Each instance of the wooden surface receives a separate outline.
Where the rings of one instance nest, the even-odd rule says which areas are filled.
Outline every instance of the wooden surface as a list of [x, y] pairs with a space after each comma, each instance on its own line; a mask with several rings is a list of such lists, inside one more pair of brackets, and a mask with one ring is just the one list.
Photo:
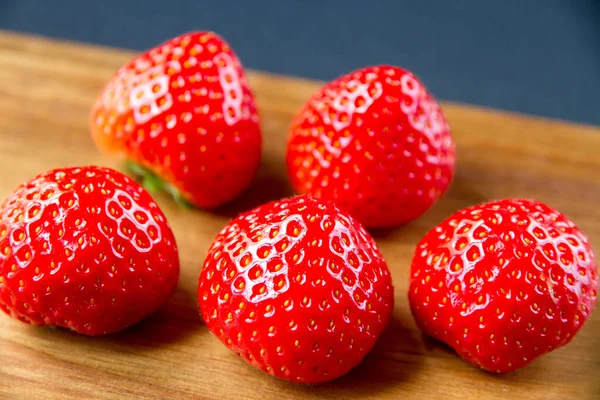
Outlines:
[[[503, 377], [487, 374], [466, 363], [446, 347], [420, 335], [410, 315], [406, 298], [409, 263], [417, 241], [425, 232], [456, 209], [495, 198], [515, 196], [530, 197], [549, 203], [571, 217], [589, 236], [593, 247], [600, 253], [600, 129], [448, 104], [443, 105], [458, 144], [458, 173], [449, 194], [421, 219], [401, 228], [373, 233], [392, 271], [396, 292], [396, 306], [391, 324], [367, 359], [346, 377], [319, 386], [304, 386], [277, 380], [245, 364], [210, 334], [199, 317], [196, 302], [196, 285], [201, 264], [212, 237], [237, 213], [266, 201], [289, 195], [283, 159], [287, 127], [294, 113], [317, 87], [319, 83], [255, 73], [249, 79], [258, 99], [265, 139], [263, 168], [253, 187], [241, 199], [213, 213], [180, 209], [164, 195], [155, 196], [174, 229], [181, 252], [182, 274], [178, 291], [156, 315], [122, 333], [104, 337], [88, 338], [62, 330], [30, 327], [0, 314], [0, 399], [72, 399], [153, 398], [260, 399], [379, 398], [383, 399], [444, 398], [473, 399], [600, 399], [600, 311], [596, 311], [570, 345], [545, 356], [521, 371]], [[88, 131], [88, 112], [97, 93], [116, 69], [133, 55], [128, 52], [64, 43], [0, 32], [0, 197], [4, 197], [21, 182], [48, 168], [88, 164], [115, 165], [96, 151]]]

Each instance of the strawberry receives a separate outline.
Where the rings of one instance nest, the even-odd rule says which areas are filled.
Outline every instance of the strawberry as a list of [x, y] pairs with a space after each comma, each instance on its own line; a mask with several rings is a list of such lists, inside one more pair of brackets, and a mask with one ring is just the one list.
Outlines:
[[400, 68], [389, 66], [376, 66], [358, 70], [333, 81], [317, 92], [302, 109], [292, 123], [286, 157], [289, 176], [296, 191], [334, 202], [365, 225], [371, 227], [382, 227], [403, 224], [421, 215], [444, 194], [452, 179], [455, 163], [454, 143], [447, 123], [439, 106], [420, 81], [411, 73]]
[[576, 225], [559, 212], [537, 201], [508, 199], [479, 205], [458, 211], [428, 233], [419, 244], [412, 262], [409, 295], [410, 305], [416, 321], [427, 334], [450, 345], [466, 360], [486, 370], [501, 373], [510, 372], [525, 366], [541, 355], [569, 343], [588, 318], [594, 306], [597, 295], [597, 269], [593, 253], [586, 237]]
[[179, 274], [179, 263], [175, 240], [163, 214], [147, 192], [135, 182], [118, 172], [105, 168], [89, 167], [58, 169], [44, 173], [21, 185], [0, 204], [0, 309], [19, 320], [36, 325], [48, 325], [64, 327], [86, 335], [95, 335], [119, 331], [139, 321], [156, 310], [175, 289]]
[[213, 208], [231, 200], [243, 191], [253, 180], [260, 164], [261, 136], [255, 101], [246, 81], [243, 69], [236, 55], [224, 40], [212, 32], [196, 32], [177, 37], [133, 59], [119, 70], [99, 95], [91, 113], [91, 131], [97, 145], [106, 152], [119, 154], [130, 162], [135, 172], [144, 175], [151, 188], [160, 186], [186, 201], [200, 207]]
[[209, 249], [199, 281], [198, 295], [202, 315], [209, 329], [228, 347], [252, 365], [274, 376], [298, 382], [319, 382], [333, 379], [346, 373], [360, 362], [373, 346], [388, 322], [393, 308], [393, 289], [389, 271], [374, 241], [359, 223], [332, 204], [309, 197], [296, 197], [260, 206], [236, 218], [220, 232]]

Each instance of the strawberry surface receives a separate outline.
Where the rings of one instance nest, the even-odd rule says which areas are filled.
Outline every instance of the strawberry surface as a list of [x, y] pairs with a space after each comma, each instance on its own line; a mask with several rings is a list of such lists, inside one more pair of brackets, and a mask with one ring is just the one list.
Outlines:
[[135, 182], [118, 172], [101, 167], [82, 167], [52, 170], [38, 176], [18, 187], [0, 206], [0, 309], [26, 323], [64, 327], [86, 335], [93, 335], [116, 332], [137, 322], [156, 310], [175, 289], [179, 274], [179, 263], [175, 240], [163, 214], [147, 192]]
[[339, 78], [328, 84], [314, 95], [295, 118], [291, 126], [286, 159], [289, 176], [296, 191], [334, 202], [342, 209], [350, 213], [367, 227], [381, 227], [403, 224], [421, 215], [444, 194], [452, 179], [455, 163], [455, 148], [449, 127], [438, 104], [418, 79], [410, 72], [394, 66], [376, 66], [361, 69]]
[[246, 81], [242, 65], [228, 44], [216, 34], [209, 32], [196, 32], [179, 36], [133, 59], [119, 70], [99, 95], [91, 114], [91, 131], [97, 145], [106, 152], [119, 154], [128, 160], [141, 166], [138, 170], [152, 173], [162, 180], [164, 188], [179, 195], [185, 200], [200, 207], [213, 208], [231, 200], [251, 184], [260, 164], [261, 136], [255, 101]]
[[228, 347], [252, 365], [274, 376], [298, 382], [319, 382], [333, 379], [346, 373], [360, 362], [373, 346], [388, 322], [393, 308], [393, 287], [387, 266], [374, 241], [359, 223], [330, 203], [302, 196], [263, 205], [236, 218], [219, 233], [209, 250], [199, 281], [198, 295], [202, 315], [209, 329]]
[[412, 311], [417, 323], [427, 334], [452, 346], [462, 357], [488, 371], [501, 373], [510, 372], [525, 366], [541, 355], [569, 343], [588, 318], [594, 307], [598, 291], [597, 269], [593, 252], [586, 237], [575, 224], [559, 212], [542, 203], [529, 200], [508, 199], [479, 205], [458, 211], [428, 233], [419, 244], [412, 262], [409, 298]]

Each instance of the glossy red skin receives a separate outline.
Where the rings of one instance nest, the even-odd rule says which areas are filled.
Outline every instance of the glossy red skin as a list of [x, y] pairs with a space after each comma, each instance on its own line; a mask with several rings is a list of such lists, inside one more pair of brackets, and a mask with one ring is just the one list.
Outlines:
[[449, 127], [439, 106], [420, 81], [410, 72], [394, 66], [377, 66], [358, 70], [335, 80], [317, 92], [298, 114], [291, 126], [286, 159], [289, 176], [296, 191], [334, 202], [368, 227], [383, 227], [404, 224], [420, 216], [444, 194], [451, 182], [455, 165], [455, 148]]
[[156, 310], [175, 289], [179, 274], [179, 263], [175, 240], [163, 214], [147, 192], [135, 182], [118, 172], [101, 167], [82, 167], [52, 170], [38, 176], [18, 187], [0, 206], [0, 309], [19, 320], [36, 325], [51, 325], [63, 327], [87, 335], [96, 335], [119, 331], [139, 321]]
[[464, 359], [490, 372], [507, 373], [525, 366], [541, 355], [568, 343], [588, 318], [595, 304], [598, 289], [596, 260], [585, 235], [565, 215], [537, 201], [508, 199], [484, 204], [458, 211], [427, 234], [418, 245], [412, 264], [409, 297], [412, 312], [420, 327], [429, 335], [452, 346]]
[[198, 295], [202, 315], [209, 329], [228, 347], [252, 365], [274, 376], [298, 382], [321, 382], [339, 377], [357, 365], [370, 350], [389, 321], [393, 306], [393, 287], [387, 266], [374, 241], [360, 224], [330, 203], [307, 197], [296, 197], [261, 206], [238, 217], [225, 227], [215, 239], [206, 258], [199, 282]]
[[225, 41], [212, 32], [196, 32], [179, 36], [135, 58], [120, 69], [99, 95], [91, 114], [91, 131], [96, 144], [107, 153], [116, 153], [151, 170], [168, 183], [175, 187], [187, 201], [200, 207], [213, 208], [231, 200], [248, 187], [255, 177], [260, 163], [261, 151], [261, 135], [255, 101], [246, 81], [243, 69], [236, 55]]

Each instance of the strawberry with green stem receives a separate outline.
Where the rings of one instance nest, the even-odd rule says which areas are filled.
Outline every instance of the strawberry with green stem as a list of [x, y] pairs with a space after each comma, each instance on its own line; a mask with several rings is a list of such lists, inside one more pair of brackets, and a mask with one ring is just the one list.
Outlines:
[[255, 177], [260, 163], [261, 151], [261, 135], [255, 101], [246, 81], [244, 71], [236, 55], [225, 41], [212, 32], [195, 32], [176, 37], [135, 58], [119, 69], [99, 95], [91, 113], [91, 129], [94, 140], [101, 149], [110, 154], [116, 154], [126, 159], [131, 170], [153, 189], [162, 189], [187, 202], [203, 208], [217, 207], [233, 199], [249, 186]]

